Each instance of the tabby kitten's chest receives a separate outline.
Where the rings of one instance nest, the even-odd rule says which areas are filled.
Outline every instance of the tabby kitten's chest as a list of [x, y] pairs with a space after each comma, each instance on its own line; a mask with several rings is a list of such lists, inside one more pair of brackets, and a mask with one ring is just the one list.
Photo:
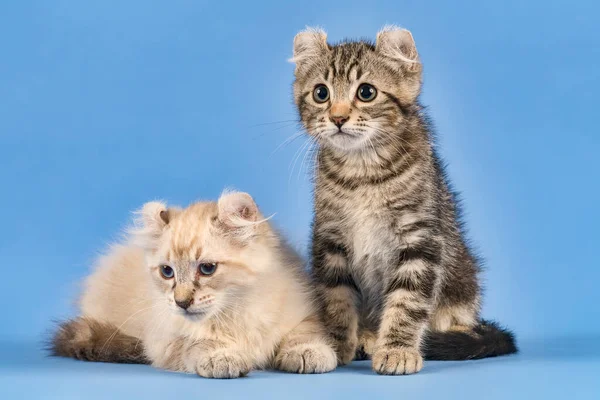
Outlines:
[[391, 216], [388, 210], [383, 206], [381, 198], [374, 190], [369, 193], [358, 194], [347, 205], [346, 213], [347, 237], [348, 242], [352, 249], [351, 253], [353, 265], [364, 263], [365, 259], [374, 258], [381, 258], [385, 256], [386, 250], [393, 246], [393, 233], [391, 229]]
[[391, 226], [391, 212], [385, 208], [384, 200], [377, 192], [377, 190], [370, 189], [358, 194], [346, 202], [343, 213], [342, 228], [345, 233], [345, 241], [348, 248], [348, 264], [349, 272], [359, 289], [361, 296], [361, 321], [376, 327], [380, 312], [382, 295], [385, 283], [390, 274], [389, 267], [393, 252], [397, 245]]

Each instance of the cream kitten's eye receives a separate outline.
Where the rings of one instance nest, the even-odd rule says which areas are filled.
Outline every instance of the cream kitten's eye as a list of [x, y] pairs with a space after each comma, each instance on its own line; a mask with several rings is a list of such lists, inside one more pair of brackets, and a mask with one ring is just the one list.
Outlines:
[[360, 85], [357, 91], [357, 96], [361, 101], [365, 102], [369, 102], [373, 100], [374, 100], [377, 95], [377, 91], [374, 86], [365, 83]]
[[161, 276], [165, 279], [172, 279], [174, 276], [174, 270], [170, 267], [166, 265], [162, 265], [161, 267], [160, 265], [160, 270]]
[[207, 276], [214, 274], [217, 268], [217, 263], [201, 263], [198, 268], [201, 274]]
[[321, 84], [316, 86], [313, 92], [313, 99], [318, 103], [322, 103], [326, 102], [329, 98], [329, 91], [327, 87], [327, 86]]

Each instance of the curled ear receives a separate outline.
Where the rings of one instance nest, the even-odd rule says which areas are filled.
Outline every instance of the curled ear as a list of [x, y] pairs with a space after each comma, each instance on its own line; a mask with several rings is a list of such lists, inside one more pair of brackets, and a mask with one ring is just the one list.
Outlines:
[[413, 37], [410, 31], [394, 26], [386, 26], [378, 33], [376, 43], [376, 50], [385, 56], [393, 59], [399, 62], [404, 69], [409, 72], [421, 72], [421, 64], [419, 60], [419, 56], [417, 50]]
[[311, 59], [322, 56], [328, 52], [329, 48], [327, 42], [327, 34], [322, 29], [318, 28], [307, 27], [306, 29], [300, 32], [295, 36], [293, 46], [293, 56], [289, 61], [296, 64], [296, 73], [300, 65]]
[[250, 195], [242, 192], [224, 192], [218, 200], [218, 217], [220, 221], [229, 226], [233, 227], [252, 224], [258, 220], [258, 208]]
[[218, 200], [218, 219], [225, 232], [243, 241], [250, 239], [256, 232], [258, 225], [266, 220], [262, 218], [257, 206], [253, 199], [249, 194], [241, 192], [224, 192]]
[[164, 230], [180, 210], [177, 208], [167, 208], [166, 204], [156, 201], [145, 203], [142, 208], [135, 212], [134, 225], [129, 232], [135, 244], [145, 249], [156, 249], [158, 246], [158, 242]]

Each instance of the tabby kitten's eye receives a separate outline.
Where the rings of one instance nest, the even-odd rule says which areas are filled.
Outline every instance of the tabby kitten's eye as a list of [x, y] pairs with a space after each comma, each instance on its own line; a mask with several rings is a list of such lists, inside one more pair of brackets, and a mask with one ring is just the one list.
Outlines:
[[376, 95], [377, 95], [377, 91], [374, 86], [365, 83], [360, 85], [357, 91], [357, 96], [361, 101], [365, 102], [369, 102], [375, 99]]
[[161, 267], [160, 265], [160, 270], [161, 276], [165, 279], [172, 279], [174, 276], [174, 270], [170, 267], [166, 265], [162, 265]]
[[217, 268], [217, 263], [201, 263], [198, 268], [201, 274], [207, 276], [214, 274]]
[[314, 101], [318, 103], [322, 103], [326, 102], [329, 98], [329, 91], [327, 87], [327, 86], [321, 84], [316, 86], [313, 92], [313, 97]]

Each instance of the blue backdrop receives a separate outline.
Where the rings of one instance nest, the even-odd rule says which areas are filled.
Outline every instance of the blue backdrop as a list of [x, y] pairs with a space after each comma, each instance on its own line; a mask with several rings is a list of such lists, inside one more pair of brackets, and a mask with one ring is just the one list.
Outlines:
[[130, 212], [149, 200], [160, 198], [176, 204], [216, 198], [225, 186], [251, 192], [265, 213], [276, 213], [275, 221], [300, 249], [307, 249], [311, 211], [310, 157], [303, 154], [304, 136], [279, 146], [299, 130], [291, 93], [293, 66], [285, 61], [291, 56], [293, 35], [307, 25], [324, 26], [331, 41], [360, 37], [372, 38], [385, 23], [398, 23], [413, 32], [425, 69], [423, 99], [434, 119], [452, 181], [462, 193], [470, 236], [486, 260], [484, 314], [513, 328], [521, 339], [589, 336], [600, 333], [599, 248], [600, 205], [597, 98], [600, 88], [600, 34], [597, 2], [587, 1], [418, 2], [414, 1], [277, 2], [131, 1], [23, 1], [0, 2], [0, 208], [1, 212], [0, 257], [3, 267], [1, 337], [37, 340], [50, 326], [50, 319], [71, 316], [79, 280], [86, 275], [96, 254], [117, 237], [130, 218]]

